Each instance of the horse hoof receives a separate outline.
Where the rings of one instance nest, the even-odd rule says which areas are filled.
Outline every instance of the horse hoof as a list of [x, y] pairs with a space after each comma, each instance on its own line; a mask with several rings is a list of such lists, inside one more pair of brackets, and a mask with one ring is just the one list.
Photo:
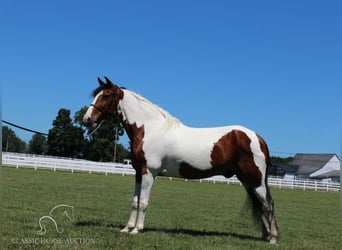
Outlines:
[[129, 233], [130, 231], [129, 227], [126, 227], [121, 230], [119, 231], [122, 233]]
[[134, 228], [130, 233], [130, 234], [135, 235], [139, 233], [139, 230], [136, 228]]
[[271, 244], [277, 244], [277, 238], [273, 237], [269, 240], [270, 245]]

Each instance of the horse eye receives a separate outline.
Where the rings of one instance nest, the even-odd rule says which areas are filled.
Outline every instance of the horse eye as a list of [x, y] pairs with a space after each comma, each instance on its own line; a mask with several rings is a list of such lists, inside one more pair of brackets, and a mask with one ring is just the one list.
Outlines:
[[102, 98], [103, 100], [107, 100], [109, 97], [109, 95], [103, 95]]

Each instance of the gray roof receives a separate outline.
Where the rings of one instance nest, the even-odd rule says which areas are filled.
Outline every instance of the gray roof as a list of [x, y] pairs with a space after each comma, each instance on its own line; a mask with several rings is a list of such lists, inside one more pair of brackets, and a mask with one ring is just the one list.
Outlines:
[[325, 164], [331, 160], [331, 158], [335, 156], [335, 154], [296, 154], [292, 162], [291, 161], [291, 165], [296, 165], [299, 167], [298, 170], [297, 175], [309, 175], [314, 172], [322, 168]]

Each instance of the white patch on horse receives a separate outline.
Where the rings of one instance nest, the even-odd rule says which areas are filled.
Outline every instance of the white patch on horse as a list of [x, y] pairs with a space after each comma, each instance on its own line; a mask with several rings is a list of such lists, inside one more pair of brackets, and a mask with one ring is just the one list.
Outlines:
[[261, 174], [262, 179], [261, 180], [261, 184], [260, 186], [256, 188], [257, 193], [262, 194], [262, 198], [266, 199], [266, 193], [265, 180], [266, 168], [267, 168], [265, 156], [260, 146], [260, 142], [255, 132], [248, 129], [244, 128], [243, 132], [245, 132], [250, 139], [251, 140], [250, 147], [253, 154], [253, 159]]
[[[185, 162], [197, 169], [203, 171], [212, 168], [211, 161], [211, 152], [215, 143], [223, 136], [234, 130], [238, 130], [245, 133], [251, 141], [250, 148], [253, 154], [254, 161], [261, 173], [266, 169], [265, 160], [265, 156], [261, 150], [259, 141], [255, 132], [241, 126], [228, 126], [212, 128], [196, 128], [188, 127], [183, 124], [176, 118], [172, 116], [166, 111], [137, 94], [128, 90], [122, 90], [125, 96], [119, 102], [118, 107], [118, 111], [122, 116], [123, 121], [134, 124], [139, 128], [144, 126], [143, 150], [146, 158], [147, 167], [158, 174], [164, 172], [167, 176], [174, 177], [181, 177], [177, 168], [181, 162]], [[95, 104], [102, 91], [95, 97]], [[266, 176], [262, 174], [262, 182], [262, 184]], [[93, 111], [89, 109], [88, 112]]]
[[92, 103], [88, 109], [85, 115], [84, 116], [84, 122], [87, 122], [87, 119], [90, 118], [91, 118], [92, 112], [93, 114], [94, 106], [92, 105], [95, 105], [98, 99], [103, 93], [103, 91], [100, 91], [95, 97]]

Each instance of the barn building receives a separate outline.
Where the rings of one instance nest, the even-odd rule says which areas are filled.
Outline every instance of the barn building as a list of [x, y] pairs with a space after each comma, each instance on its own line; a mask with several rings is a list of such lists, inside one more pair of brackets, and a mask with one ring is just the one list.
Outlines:
[[336, 154], [296, 154], [291, 164], [294, 165], [299, 166], [297, 173], [297, 178], [301, 178], [308, 179], [306, 178], [321, 179], [325, 179], [330, 178], [335, 181], [340, 181], [340, 160]]
[[316, 179], [321, 180], [326, 179], [337, 182], [340, 182], [340, 160], [336, 154], [304, 154], [300, 153], [296, 154], [293, 160], [290, 164], [278, 163], [272, 163], [273, 167], [270, 169], [269, 174], [271, 175], [280, 176], [284, 178], [303, 179]]

